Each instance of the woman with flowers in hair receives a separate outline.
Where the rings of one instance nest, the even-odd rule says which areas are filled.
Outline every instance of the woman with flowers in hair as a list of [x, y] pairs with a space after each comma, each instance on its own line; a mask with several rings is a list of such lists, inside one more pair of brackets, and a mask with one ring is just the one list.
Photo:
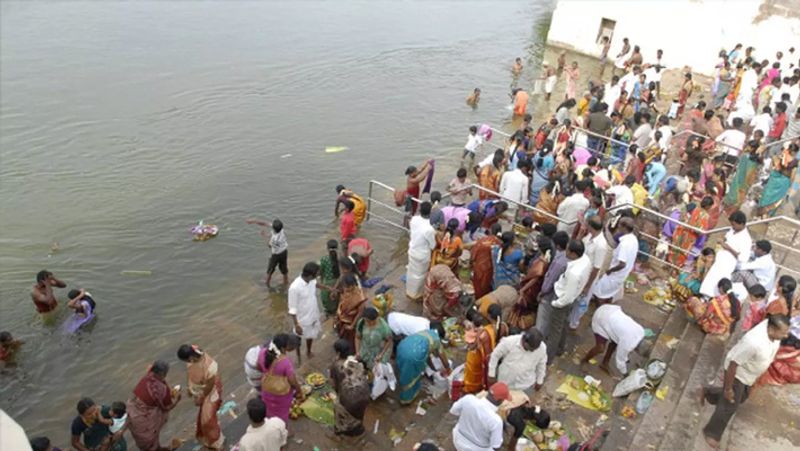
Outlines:
[[294, 366], [288, 354], [297, 348], [300, 340], [294, 340], [287, 334], [278, 334], [273, 339], [268, 348], [264, 349], [259, 357], [259, 365], [263, 374], [261, 386], [261, 398], [267, 406], [268, 418], [277, 417], [283, 420], [288, 429], [289, 421], [289, 415], [293, 398], [297, 396], [299, 403], [306, 399], [296, 377]]
[[188, 384], [187, 389], [189, 395], [194, 399], [195, 405], [199, 407], [196, 425], [196, 439], [205, 447], [209, 449], [223, 449], [224, 439], [217, 417], [217, 411], [222, 403], [222, 385], [217, 362], [197, 346], [184, 344], [177, 351], [178, 358], [187, 363]]

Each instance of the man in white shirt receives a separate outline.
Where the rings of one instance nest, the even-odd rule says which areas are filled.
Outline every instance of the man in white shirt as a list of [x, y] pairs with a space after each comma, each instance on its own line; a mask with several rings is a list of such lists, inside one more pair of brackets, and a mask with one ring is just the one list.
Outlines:
[[470, 126], [469, 130], [470, 134], [469, 134], [467, 143], [465, 145], [464, 151], [462, 157], [462, 167], [468, 157], [469, 159], [469, 165], [466, 167], [470, 167], [473, 165], [475, 156], [478, 148], [483, 144], [483, 139], [482, 135], [478, 134], [478, 130], [477, 126]]
[[301, 275], [294, 280], [288, 289], [288, 312], [294, 324], [295, 333], [306, 340], [307, 355], [309, 358], [313, 357], [311, 350], [313, 340], [318, 337], [321, 331], [320, 311], [316, 294], [316, 279], [319, 273], [319, 265], [313, 262], [309, 262], [304, 265]]
[[716, 142], [720, 144], [726, 157], [726, 163], [734, 165], [738, 162], [738, 156], [740, 152], [744, 147], [746, 140], [746, 135], [741, 130], [743, 123], [743, 119], [737, 117], [732, 120], [733, 128], [724, 131], [716, 138]]
[[531, 165], [529, 160], [523, 160], [518, 163], [517, 169], [511, 171], [507, 171], [502, 174], [500, 185], [500, 194], [506, 199], [515, 202], [508, 202], [508, 210], [510, 216], [516, 218], [516, 213], [518, 210], [518, 203], [526, 203], [529, 191], [529, 179], [528, 174], [530, 173]]
[[651, 133], [651, 139], [655, 140], [655, 135], [656, 131], [661, 132], [661, 137], [658, 141], [659, 148], [666, 154], [669, 150], [673, 133], [672, 129], [669, 124], [669, 118], [665, 115], [659, 117], [658, 128]]
[[738, 264], [738, 270], [732, 274], [731, 281], [735, 283], [740, 282], [748, 289], [757, 284], [761, 285], [768, 291], [774, 288], [777, 267], [771, 255], [771, 251], [772, 247], [770, 242], [766, 240], [760, 240], [755, 243], [753, 260]]
[[504, 401], [511, 399], [509, 387], [500, 381], [491, 386], [485, 398], [479, 398], [472, 394], [467, 394], [454, 403], [449, 412], [459, 417], [458, 421], [452, 432], [454, 448], [458, 451], [492, 451], [500, 448], [503, 443], [503, 421], [498, 412], [498, 406]]
[[247, 411], [250, 423], [245, 433], [241, 438], [239, 442], [239, 451], [279, 451], [287, 442], [288, 432], [284, 421], [279, 418], [274, 416], [266, 420], [267, 411], [265, 403], [258, 397], [248, 401], [247, 406]]
[[244, 369], [247, 381], [250, 386], [257, 390], [260, 390], [261, 382], [263, 375], [258, 362], [258, 358], [262, 351], [264, 349], [268, 347], [269, 343], [262, 345], [257, 345], [249, 348], [245, 355], [244, 364]]
[[651, 117], [649, 113], [645, 112], [640, 115], [638, 125], [633, 134], [631, 142], [635, 142], [639, 147], [641, 149], [645, 149], [649, 146], [651, 138], [650, 137], [652, 131], [652, 127], [649, 122]]
[[578, 299], [574, 304], [570, 317], [570, 328], [576, 331], [582, 317], [588, 309], [589, 302], [591, 297], [592, 287], [600, 272], [605, 266], [609, 248], [608, 243], [603, 232], [603, 223], [599, 216], [596, 215], [591, 217], [586, 221], [589, 233], [585, 236], [583, 240], [587, 255], [591, 263], [591, 271]]
[[754, 134], [756, 130], [761, 130], [764, 134], [765, 137], [769, 132], [772, 127], [773, 122], [772, 115], [772, 111], [770, 107], [764, 107], [761, 113], [753, 117], [750, 121], [750, 126]]
[[609, 364], [611, 356], [616, 350], [615, 365], [618, 371], [623, 375], [628, 374], [627, 364], [630, 353], [636, 349], [644, 337], [644, 328], [629, 316], [623, 312], [619, 305], [611, 304], [604, 304], [597, 309], [592, 318], [592, 328], [595, 338], [595, 345], [582, 359], [583, 363], [589, 362], [592, 358], [601, 353], [608, 344], [602, 363], [599, 367], [610, 374]]
[[[578, 180], [574, 185], [575, 192], [560, 203], [557, 209], [557, 215], [563, 222], [560, 221], [557, 225], [557, 230], [566, 232], [571, 235], [576, 226], [576, 222], [581, 214], [590, 206], [590, 203], [584, 194], [586, 187], [589, 182], [588, 178], [583, 180]], [[570, 222], [574, 222], [571, 224], [566, 224]]]
[[614, 111], [614, 107], [620, 95], [621, 91], [621, 87], [619, 83], [619, 76], [613, 75], [610, 83], [605, 85], [605, 93], [603, 99], [603, 101], [609, 105], [609, 108], [606, 114], [610, 117]]
[[619, 239], [619, 243], [613, 252], [612, 260], [608, 270], [596, 281], [592, 290], [592, 295], [600, 301], [607, 302], [611, 302], [623, 289], [624, 283], [634, 266], [639, 248], [638, 240], [634, 234], [634, 223], [632, 218], [624, 217], [619, 220], [616, 228], [624, 234]]
[[724, 278], [730, 279], [738, 264], [746, 263], [749, 259], [752, 246], [752, 239], [746, 227], [746, 215], [740, 211], [736, 211], [729, 216], [731, 228], [725, 235], [721, 250], [717, 252], [713, 263], [704, 276], [700, 289], [700, 294], [709, 297], [714, 297], [719, 294], [718, 285], [719, 281]]
[[622, 184], [616, 185], [606, 190], [606, 195], [613, 196], [613, 206], [615, 207], [626, 204], [634, 204], [634, 198], [631, 188], [636, 182], [634, 175], [628, 175]]
[[508, 336], [501, 339], [491, 354], [488, 371], [489, 382], [500, 381], [506, 383], [511, 389], [524, 391], [533, 386], [535, 390], [539, 390], [544, 382], [547, 363], [547, 347], [543, 340], [543, 335], [533, 326], [522, 334]]
[[701, 402], [708, 402], [715, 406], [714, 412], [703, 430], [704, 438], [712, 448], [716, 449], [729, 422], [740, 406], [748, 398], [751, 388], [757, 380], [771, 365], [779, 349], [781, 340], [789, 336], [790, 318], [785, 315], [769, 315], [766, 319], [747, 332], [726, 356], [724, 364], [725, 370], [722, 387], [703, 387]]
[[409, 224], [410, 233], [408, 253], [408, 261], [406, 277], [406, 295], [410, 298], [415, 300], [421, 298], [425, 279], [430, 265], [432, 251], [436, 246], [435, 231], [429, 220], [432, 207], [431, 203], [426, 201], [420, 205], [420, 215], [412, 217]]
[[411, 336], [411, 335], [431, 329], [431, 322], [427, 318], [420, 316], [416, 316], [400, 312], [394, 311], [387, 314], [387, 321], [390, 328], [395, 335]]
[[549, 313], [544, 316], [549, 318], [548, 330], [546, 340], [548, 355], [548, 362], [552, 363], [556, 356], [563, 354], [566, 342], [565, 327], [573, 304], [580, 294], [590, 274], [592, 264], [589, 258], [585, 253], [584, 245], [581, 241], [573, 240], [568, 243], [566, 254], [568, 261], [566, 270], [555, 283], [553, 292], [541, 299], [538, 307], [539, 311], [550, 309]]

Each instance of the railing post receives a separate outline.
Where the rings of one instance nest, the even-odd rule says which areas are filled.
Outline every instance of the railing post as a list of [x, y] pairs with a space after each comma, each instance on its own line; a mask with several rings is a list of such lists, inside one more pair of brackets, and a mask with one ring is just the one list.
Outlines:
[[373, 182], [374, 181], [370, 180], [368, 189], [367, 208], [367, 214], [366, 218], [367, 222], [370, 218], [371, 208], [372, 199], [373, 187]]

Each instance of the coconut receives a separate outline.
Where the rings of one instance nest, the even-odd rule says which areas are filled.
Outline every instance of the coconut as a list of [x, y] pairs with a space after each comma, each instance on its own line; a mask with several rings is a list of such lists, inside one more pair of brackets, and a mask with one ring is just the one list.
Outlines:
[[544, 441], [544, 433], [543, 435], [542, 431], [536, 431], [533, 435], [532, 437], [534, 442], [538, 444], [543, 443]]

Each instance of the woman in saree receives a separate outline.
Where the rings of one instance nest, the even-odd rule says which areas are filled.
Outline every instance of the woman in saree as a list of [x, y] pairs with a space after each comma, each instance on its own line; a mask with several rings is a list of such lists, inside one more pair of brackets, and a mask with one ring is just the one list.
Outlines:
[[731, 107], [735, 104], [737, 98], [738, 98], [741, 86], [742, 80], [743, 75], [745, 71], [744, 64], [738, 63], [734, 72], [733, 77], [732, 86], [730, 92], [724, 100], [722, 107], [724, 109], [730, 111]]
[[682, 116], [686, 104], [693, 91], [693, 87], [692, 74], [687, 72], [684, 76], [684, 80], [681, 87], [678, 98], [679, 103], [679, 107], [677, 111], [677, 115], [678, 117]]
[[334, 326], [340, 338], [347, 340], [351, 345], [355, 347], [355, 329], [356, 323], [362, 312], [367, 301], [366, 297], [355, 274], [350, 273], [342, 276], [341, 288], [339, 292], [339, 301]]
[[194, 399], [195, 405], [199, 407], [196, 424], [195, 437], [200, 444], [209, 449], [222, 450], [225, 439], [217, 418], [217, 411], [222, 405], [222, 385], [217, 362], [206, 353], [195, 345], [183, 344], [177, 351], [178, 358], [186, 363], [188, 380], [187, 393]]
[[[678, 225], [675, 229], [672, 238], [672, 246], [668, 261], [674, 265], [683, 268], [688, 256], [691, 251], [697, 244], [701, 237], [705, 237], [704, 233], [692, 229], [682, 225]], [[707, 230], [709, 222], [709, 209], [713, 206], [714, 202], [712, 198], [707, 196], [701, 202], [699, 208], [697, 205], [691, 212], [687, 222], [689, 226], [702, 230]]]
[[447, 377], [451, 372], [447, 358], [443, 354], [441, 340], [444, 336], [444, 330], [440, 324], [438, 330], [429, 329], [404, 338], [397, 346], [396, 355], [396, 363], [398, 370], [398, 379], [400, 391], [399, 396], [401, 405], [408, 405], [414, 401], [422, 386], [421, 379], [427, 365], [434, 368], [431, 358], [436, 355], [444, 367], [440, 372], [443, 377]]
[[520, 282], [521, 286], [518, 297], [510, 315], [506, 316], [506, 319], [511, 326], [521, 329], [526, 329], [533, 326], [535, 320], [534, 316], [538, 309], [538, 298], [546, 272], [548, 268], [552, 253], [552, 243], [551, 239], [545, 236], [540, 236], [538, 243], [539, 252], [536, 257], [531, 263], [525, 275]]
[[496, 315], [495, 321], [488, 321], [473, 308], [468, 311], [466, 317], [477, 328], [466, 333], [467, 351], [464, 366], [463, 393], [468, 394], [474, 394], [488, 389], [488, 365], [491, 354], [495, 347], [498, 340], [497, 332], [495, 325], [500, 313], [500, 307], [494, 305], [492, 309]]
[[363, 362], [367, 369], [372, 370], [377, 363], [388, 363], [392, 348], [392, 332], [386, 321], [380, 317], [377, 310], [373, 307], [366, 307], [362, 316], [358, 321], [356, 327], [356, 331], [355, 348], [357, 357]]
[[326, 247], [328, 253], [319, 260], [321, 283], [317, 285], [320, 289], [320, 296], [323, 307], [327, 315], [335, 315], [338, 304], [338, 295], [333, 288], [340, 276], [339, 265], [339, 258], [337, 253], [338, 243], [336, 240], [328, 240]]
[[549, 182], [550, 173], [555, 165], [555, 160], [551, 152], [552, 142], [548, 141], [545, 146], [533, 159], [533, 168], [531, 178], [529, 201], [531, 205], [537, 205], [541, 191]]
[[373, 253], [373, 248], [367, 239], [362, 237], [351, 239], [348, 245], [347, 251], [348, 255], [353, 256], [354, 254], [358, 256], [358, 260], [357, 267], [360, 274], [360, 277], [366, 279], [366, 274], [369, 267], [370, 257]]
[[146, 374], [139, 381], [133, 391], [133, 396], [127, 403], [128, 429], [138, 448], [143, 451], [165, 451], [177, 449], [181, 445], [181, 441], [176, 441], [169, 447], [161, 446], [159, 437], [161, 431], [168, 419], [168, 414], [177, 404], [181, 397], [181, 393], [170, 388], [165, 379], [169, 370], [168, 362], [158, 360], [151, 365]]
[[498, 236], [501, 230], [500, 224], [496, 224], [490, 228], [489, 234], [477, 240], [470, 249], [470, 264], [472, 271], [471, 279], [476, 299], [480, 299], [492, 290], [493, 273], [492, 252], [493, 247], [500, 244], [501, 240]]
[[617, 165], [621, 168], [627, 154], [632, 132], [625, 121], [621, 119], [621, 115], [618, 113], [612, 113], [612, 120], [614, 120], [614, 128], [612, 129], [611, 138], [615, 141], [611, 141], [610, 150], [610, 156], [612, 164]]
[[297, 397], [299, 403], [305, 400], [305, 396], [296, 378], [294, 365], [288, 355], [297, 348], [299, 342], [291, 339], [289, 335], [281, 333], [274, 337], [268, 348], [263, 349], [259, 358], [259, 366], [264, 375], [261, 384], [261, 398], [267, 406], [268, 418], [277, 417], [284, 421], [287, 428], [289, 427], [289, 414], [294, 397]]
[[405, 190], [395, 190], [395, 201], [398, 206], [406, 205], [407, 207], [410, 205], [409, 211], [411, 216], [415, 215], [418, 203], [409, 198], [419, 199], [421, 191], [420, 184], [429, 178], [429, 174], [432, 170], [432, 164], [433, 160], [429, 160], [424, 163], [421, 168], [410, 166], [406, 169], [405, 174], [407, 178]]
[[353, 356], [353, 349], [347, 341], [339, 339], [334, 344], [334, 349], [336, 353], [336, 360], [330, 369], [330, 374], [332, 385], [338, 396], [334, 404], [334, 430], [337, 435], [354, 436], [362, 435], [365, 431], [363, 421], [365, 412], [370, 400], [370, 391], [367, 372], [363, 364]]
[[515, 236], [512, 230], [501, 234], [501, 244], [497, 245], [492, 248], [493, 271], [494, 278], [493, 283], [493, 288], [496, 289], [503, 285], [509, 285], [515, 287], [519, 286], [520, 274], [524, 265], [524, 253], [515, 242]]
[[701, 283], [708, 269], [713, 263], [715, 255], [714, 249], [707, 247], [701, 251], [701, 256], [695, 260], [694, 272], [683, 271], [679, 274], [677, 279], [671, 279], [670, 285], [673, 299], [677, 302], [682, 304], [686, 302], [690, 297], [699, 295]]
[[490, 316], [489, 311], [492, 305], [497, 305], [500, 309], [502, 317], [507, 319], [511, 313], [514, 305], [519, 297], [517, 290], [513, 287], [506, 285], [499, 287], [495, 290], [476, 300], [475, 305], [482, 316], [488, 320]]
[[790, 187], [793, 176], [798, 164], [796, 156], [798, 148], [796, 144], [792, 143], [784, 150], [781, 155], [774, 158], [772, 169], [758, 204], [758, 215], [771, 217], [775, 216], [783, 202]]
[[454, 218], [447, 221], [446, 229], [442, 232], [436, 234], [437, 245], [432, 254], [431, 265], [432, 267], [438, 264], [443, 264], [448, 266], [454, 273], [458, 271], [459, 258], [463, 249], [463, 244], [458, 229], [460, 224], [458, 220]]
[[[480, 186], [488, 190], [495, 192], [499, 192], [499, 186], [502, 173], [502, 166], [505, 159], [504, 156], [496, 154], [493, 159], [492, 164], [488, 164], [479, 170], [478, 181]], [[497, 196], [484, 190], [479, 190], [479, 200], [495, 199]]]
[[704, 101], [700, 101], [695, 107], [688, 111], [687, 114], [679, 118], [680, 123], [677, 128], [677, 132], [673, 137], [670, 144], [681, 150], [686, 147], [686, 143], [691, 135], [688, 133], [681, 133], [690, 130], [701, 134], [705, 134], [704, 125], [705, 125], [704, 116], [704, 111], [706, 107], [706, 103]]
[[338, 196], [335, 205], [335, 217], [339, 218], [339, 206], [348, 200], [352, 202], [354, 206], [353, 210], [354, 220], [356, 227], [360, 227], [366, 217], [366, 203], [362, 197], [347, 189], [342, 185], [337, 185], [336, 190]]
[[719, 75], [716, 93], [715, 92], [712, 108], [715, 110], [722, 107], [728, 95], [731, 91], [733, 82], [735, 81], [735, 75], [731, 71], [730, 62], [725, 61], [719, 71]]
[[542, 224], [546, 223], [553, 224], [558, 224], [557, 215], [558, 206], [563, 199], [560, 182], [555, 181], [551, 181], [540, 191], [540, 195], [536, 207], [537, 210], [533, 212], [533, 218], [536, 223]]
[[461, 283], [448, 266], [440, 264], [431, 268], [426, 278], [423, 296], [423, 313], [425, 317], [432, 321], [441, 321], [451, 316], [458, 316], [458, 306], [460, 297], [462, 292]]
[[758, 141], [751, 141], [748, 145], [748, 150], [740, 157], [733, 177], [728, 190], [722, 201], [724, 213], [728, 215], [739, 208], [745, 202], [748, 189], [757, 182], [759, 169], [761, 162], [755, 151], [758, 147]]
[[723, 278], [718, 282], [719, 295], [711, 299], [706, 303], [699, 302], [692, 305], [691, 301], [687, 304], [699, 327], [708, 335], [725, 335], [732, 331], [733, 327], [740, 317], [741, 305], [733, 291], [732, 283], [729, 279]]

